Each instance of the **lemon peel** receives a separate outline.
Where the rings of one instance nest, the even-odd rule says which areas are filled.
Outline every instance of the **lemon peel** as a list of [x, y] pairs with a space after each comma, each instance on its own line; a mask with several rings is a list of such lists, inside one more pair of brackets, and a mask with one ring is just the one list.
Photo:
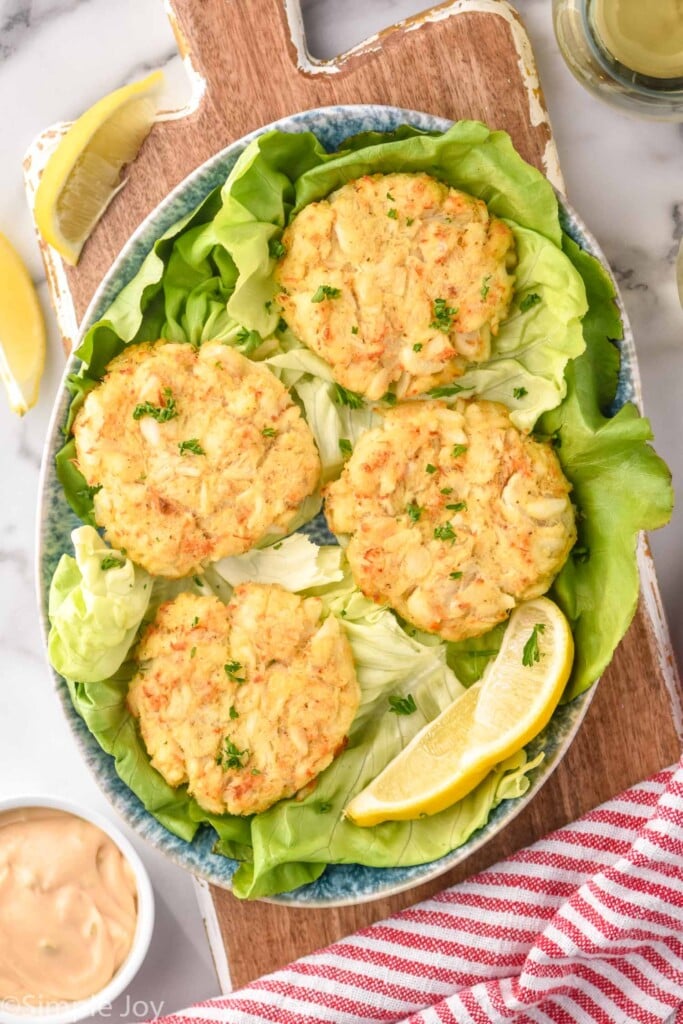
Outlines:
[[163, 72], [157, 71], [140, 81], [123, 87], [103, 97], [78, 118], [68, 129], [47, 162], [36, 192], [34, 208], [35, 221], [40, 234], [71, 266], [77, 263], [83, 245], [114, 196], [126, 182], [119, 179], [122, 168], [134, 159], [154, 122], [156, 110], [156, 95], [163, 79]]
[[462, 798], [481, 782], [495, 765], [520, 749], [543, 729], [550, 719], [570, 676], [574, 646], [569, 624], [559, 608], [550, 600], [542, 597], [522, 604], [513, 612], [499, 653], [481, 678], [414, 737], [405, 749], [363, 790], [350, 801], [344, 813], [355, 825], [370, 826], [389, 820], [407, 820], [439, 812]]
[[36, 291], [28, 271], [19, 255], [6, 237], [0, 233], [0, 280], [2, 284], [0, 291], [0, 378], [7, 391], [12, 411], [23, 416], [37, 402], [45, 361], [46, 339], [45, 323]]

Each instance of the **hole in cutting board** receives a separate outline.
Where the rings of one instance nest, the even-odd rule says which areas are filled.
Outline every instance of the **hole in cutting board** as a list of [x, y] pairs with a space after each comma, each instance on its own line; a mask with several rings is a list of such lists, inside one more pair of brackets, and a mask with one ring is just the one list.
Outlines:
[[347, 51], [374, 34], [400, 21], [429, 9], [435, 5], [424, 0], [338, 0], [300, 0], [308, 50], [311, 56], [320, 60], [331, 59]]

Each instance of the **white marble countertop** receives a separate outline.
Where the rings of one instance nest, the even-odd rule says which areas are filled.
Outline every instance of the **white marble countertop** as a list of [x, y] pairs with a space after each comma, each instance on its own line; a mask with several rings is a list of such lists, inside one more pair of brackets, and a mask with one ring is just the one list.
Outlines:
[[[20, 250], [37, 282], [50, 327], [48, 365], [38, 405], [22, 421], [12, 415], [0, 394], [0, 478], [7, 490], [0, 506], [0, 639], [3, 654], [0, 693], [0, 797], [28, 793], [57, 793], [116, 817], [82, 763], [52, 691], [39, 631], [33, 576], [35, 511], [40, 455], [63, 359], [23, 190], [21, 160], [33, 137], [52, 122], [76, 116], [103, 94], [162, 65], [167, 71], [172, 95], [182, 100], [189, 91], [160, 0], [0, 0], [0, 105], [4, 122], [0, 140], [0, 228]], [[552, 33], [550, 0], [518, 0], [538, 61], [570, 199], [599, 240], [619, 279], [636, 337], [647, 413], [653, 424], [657, 446], [679, 481], [683, 470], [683, 314], [677, 302], [673, 261], [683, 230], [683, 127], [630, 120], [584, 93], [562, 64]], [[111, 1009], [109, 1017], [118, 1021], [140, 1020], [219, 993], [190, 878], [131, 835], [150, 870], [156, 890], [158, 919], [150, 955], [128, 994]], [[317, 57], [337, 54], [379, 29], [428, 6], [428, 0], [302, 0], [310, 50]], [[657, 570], [679, 662], [683, 654], [683, 516], [678, 509], [670, 526], [651, 538]]]

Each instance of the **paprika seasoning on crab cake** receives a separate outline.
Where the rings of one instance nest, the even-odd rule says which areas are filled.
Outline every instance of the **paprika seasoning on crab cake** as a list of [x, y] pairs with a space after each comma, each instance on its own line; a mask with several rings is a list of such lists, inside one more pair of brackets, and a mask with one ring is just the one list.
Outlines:
[[0, 998], [25, 1006], [78, 1001], [97, 994], [111, 981], [130, 953], [137, 925], [137, 887], [133, 870], [115, 842], [96, 825], [64, 810], [40, 807], [29, 807], [0, 812]]

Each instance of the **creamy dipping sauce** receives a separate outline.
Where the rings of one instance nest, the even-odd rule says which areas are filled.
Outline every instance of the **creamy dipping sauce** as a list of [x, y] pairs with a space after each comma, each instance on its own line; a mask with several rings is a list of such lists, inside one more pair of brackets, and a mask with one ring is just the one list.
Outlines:
[[67, 812], [45, 808], [25, 808], [0, 813], [0, 997], [28, 1005], [80, 1000], [96, 994], [109, 983], [130, 952], [137, 921], [137, 890], [134, 872], [115, 843], [95, 825]]

